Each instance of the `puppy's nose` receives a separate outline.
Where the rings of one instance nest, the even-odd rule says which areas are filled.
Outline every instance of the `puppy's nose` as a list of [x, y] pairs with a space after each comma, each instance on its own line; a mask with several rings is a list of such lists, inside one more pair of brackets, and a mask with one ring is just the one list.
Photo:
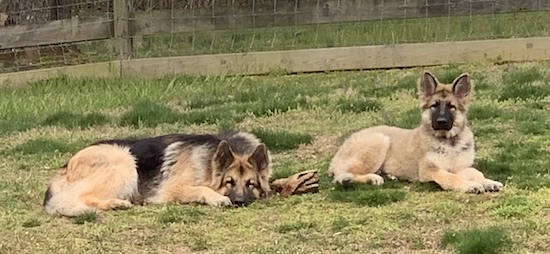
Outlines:
[[447, 119], [443, 117], [440, 117], [436, 119], [437, 124], [442, 125], [447, 124], [448, 122], [448, 120]]

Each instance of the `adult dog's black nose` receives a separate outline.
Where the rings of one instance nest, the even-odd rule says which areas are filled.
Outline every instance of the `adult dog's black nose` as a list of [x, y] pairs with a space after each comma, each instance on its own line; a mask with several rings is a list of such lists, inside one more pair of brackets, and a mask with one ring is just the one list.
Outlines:
[[244, 198], [236, 198], [231, 202], [236, 206], [243, 207], [248, 205], [250, 203]]

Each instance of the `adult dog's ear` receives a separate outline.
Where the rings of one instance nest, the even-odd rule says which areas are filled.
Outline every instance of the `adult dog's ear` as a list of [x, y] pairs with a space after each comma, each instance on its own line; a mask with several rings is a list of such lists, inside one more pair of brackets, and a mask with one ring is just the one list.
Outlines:
[[212, 163], [212, 169], [218, 172], [222, 172], [226, 170], [230, 166], [234, 159], [234, 155], [232, 150], [227, 141], [223, 140], [222, 140], [218, 145], [217, 149], [213, 156]]
[[250, 156], [249, 161], [255, 169], [261, 172], [267, 169], [269, 165], [269, 157], [267, 148], [265, 144], [261, 144], [256, 147], [256, 148], [252, 155]]

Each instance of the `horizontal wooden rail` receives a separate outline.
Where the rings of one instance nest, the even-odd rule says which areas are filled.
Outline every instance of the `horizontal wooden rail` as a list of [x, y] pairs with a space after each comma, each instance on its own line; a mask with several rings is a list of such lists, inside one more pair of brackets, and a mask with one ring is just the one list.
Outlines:
[[78, 77], [102, 77], [123, 76], [147, 78], [161, 77], [167, 75], [203, 75], [264, 74], [279, 69], [292, 73], [345, 70], [375, 69], [382, 68], [411, 67], [470, 63], [489, 60], [510, 61], [509, 62], [550, 60], [550, 37], [539, 37], [535, 38], [525, 38], [471, 41], [425, 43], [351, 47], [259, 52], [172, 57], [126, 60], [19, 72], [0, 75], [0, 86], [20, 85], [32, 81], [63, 75]]
[[71, 19], [59, 20], [54, 21], [44, 24], [20, 25], [0, 27], [0, 49], [4, 49], [28, 47], [46, 45], [78, 42], [91, 40], [108, 39], [113, 37], [112, 27], [113, 21], [106, 18], [96, 18], [83, 22], [76, 17]]
[[173, 74], [206, 75], [241, 74], [263, 74], [280, 68], [292, 73], [326, 71], [387, 68], [425, 66], [468, 63], [490, 59], [498, 59], [502, 61], [519, 61], [550, 60], [550, 37], [508, 39], [450, 42], [403, 44], [391, 45], [331, 48], [242, 53], [172, 57], [145, 59], [134, 59], [121, 62], [122, 74], [126, 76], [145, 77], [155, 77]]

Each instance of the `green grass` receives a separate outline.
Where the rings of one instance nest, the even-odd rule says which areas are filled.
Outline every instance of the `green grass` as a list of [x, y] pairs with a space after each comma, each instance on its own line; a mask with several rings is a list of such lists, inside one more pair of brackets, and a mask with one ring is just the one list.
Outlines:
[[54, 140], [49, 138], [40, 137], [38, 138], [29, 140], [21, 144], [16, 146], [8, 151], [18, 154], [23, 154], [27, 155], [36, 154], [42, 154], [61, 153], [74, 152], [78, 147], [72, 144], [67, 144], [67, 142]]
[[283, 223], [277, 226], [276, 231], [279, 233], [285, 234], [290, 232], [297, 231], [304, 229], [311, 229], [316, 227], [315, 223], [306, 221], [299, 221], [295, 222], [291, 222]]
[[64, 111], [59, 112], [48, 116], [42, 123], [42, 125], [50, 126], [54, 125], [61, 126], [72, 129], [77, 127], [82, 128], [89, 128], [94, 126], [108, 124], [111, 120], [105, 115], [97, 112], [85, 114], [77, 114]]
[[340, 189], [338, 190], [334, 190], [328, 193], [328, 197], [330, 201], [335, 202], [343, 202], [355, 204], [361, 206], [372, 206], [374, 207], [386, 205], [404, 200], [406, 198], [406, 194], [403, 190], [397, 189], [387, 189], [365, 188], [357, 188], [359, 189], [347, 190]]
[[28, 228], [37, 227], [41, 225], [42, 224], [40, 220], [36, 219], [30, 219], [26, 221], [22, 224], [22, 227]]
[[[469, 122], [476, 137], [476, 166], [488, 177], [505, 183], [505, 192], [478, 195], [447, 192], [434, 183], [411, 183], [386, 180], [383, 186], [355, 185], [344, 189], [334, 185], [326, 173], [332, 157], [344, 137], [357, 130], [377, 124], [388, 124], [412, 128], [420, 121], [415, 81], [424, 68], [290, 75], [203, 77], [173, 76], [158, 79], [104, 78], [75, 79], [64, 77], [37, 82], [21, 88], [0, 88], [0, 249], [0, 253], [31, 253], [44, 252], [67, 253], [119, 253], [192, 252], [217, 253], [346, 253], [358, 252], [435, 253], [447, 252], [477, 253], [471, 249], [490, 250], [502, 245], [502, 238], [511, 243], [504, 249], [514, 253], [538, 253], [547, 250], [550, 218], [546, 207], [550, 207], [550, 173], [547, 166], [550, 159], [549, 96], [539, 91], [536, 97], [519, 89], [509, 89], [512, 83], [544, 88], [550, 74], [550, 62], [515, 64], [515, 72], [509, 72], [508, 66], [485, 63], [427, 68], [443, 81], [450, 82], [461, 72], [469, 72], [476, 83], [475, 98], [469, 114]], [[245, 208], [216, 208], [199, 205], [138, 205], [129, 209], [89, 214], [69, 219], [46, 215], [41, 206], [47, 184], [52, 174], [83, 146], [97, 140], [158, 135], [170, 133], [211, 133], [230, 128], [254, 132], [272, 149], [273, 180], [305, 170], [318, 169], [321, 184], [319, 193], [285, 198], [273, 197], [258, 201]], [[451, 239], [446, 247], [440, 246], [443, 238]], [[488, 229], [496, 224], [502, 231]]]
[[160, 213], [158, 217], [158, 221], [165, 224], [172, 223], [194, 223], [198, 222], [200, 218], [204, 213], [200, 210], [193, 206], [185, 207], [184, 208], [178, 207], [173, 207], [169, 206], [164, 212]]
[[332, 225], [331, 227], [333, 232], [340, 232], [353, 225], [353, 222], [351, 222], [348, 220], [340, 216], [333, 220]]
[[81, 214], [72, 218], [73, 223], [79, 225], [81, 225], [87, 223], [94, 223], [98, 221], [99, 217], [99, 215], [95, 212], [88, 212]]
[[505, 85], [502, 90], [499, 100], [504, 100], [513, 99], [517, 100], [536, 99], [547, 97], [550, 93], [550, 89], [547, 85], [550, 80], [550, 76], [546, 75], [536, 68], [531, 68], [526, 70], [517, 72], [507, 73], [503, 74], [503, 82]]
[[504, 229], [499, 227], [491, 227], [484, 229], [474, 229], [458, 231], [459, 232], [451, 231], [447, 231], [443, 236], [441, 242], [442, 246], [445, 247], [449, 245], [454, 245], [458, 254], [489, 254], [506, 253], [510, 252], [509, 247], [513, 244], [511, 240]]
[[306, 134], [299, 134], [293, 133], [286, 131], [270, 131], [262, 129], [258, 129], [250, 131], [255, 135], [267, 145], [271, 151], [276, 152], [280, 152], [285, 150], [289, 150], [298, 148], [301, 143], [307, 145], [313, 143], [313, 136]]
[[160, 124], [167, 123], [175, 123], [182, 120], [182, 115], [170, 108], [164, 105], [147, 100], [137, 102], [132, 109], [122, 115], [120, 119], [120, 124], [123, 126], [128, 126], [139, 127], [143, 126], [148, 127], [155, 127]]
[[337, 107], [343, 112], [348, 112], [359, 113], [365, 111], [377, 111], [381, 109], [382, 105], [379, 101], [367, 99], [368, 98], [359, 98], [361, 99], [356, 99], [352, 100], [348, 99], [342, 99], [338, 101]]

